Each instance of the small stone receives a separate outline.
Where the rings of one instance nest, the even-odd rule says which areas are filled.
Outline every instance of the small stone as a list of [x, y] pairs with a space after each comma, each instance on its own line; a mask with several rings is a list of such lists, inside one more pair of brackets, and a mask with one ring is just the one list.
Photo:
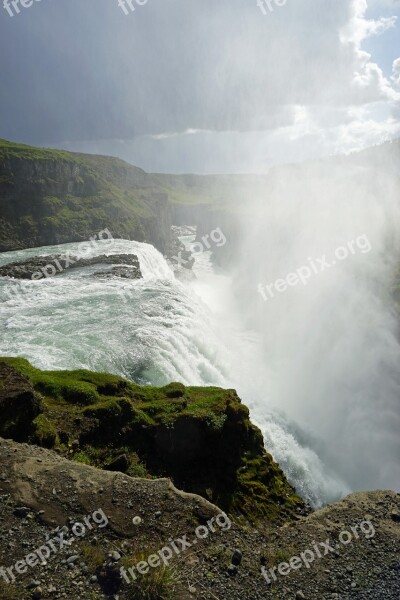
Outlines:
[[237, 566], [238, 566], [241, 564], [243, 555], [242, 556], [242, 552], [238, 549], [235, 549], [231, 561], [232, 565]]
[[27, 586], [28, 591], [30, 589], [36, 588], [40, 586], [40, 581], [34, 580], [32, 580]]
[[14, 515], [18, 517], [25, 517], [29, 514], [30, 510], [29, 508], [23, 506], [21, 507], [16, 507], [14, 511]]
[[69, 557], [66, 562], [68, 563], [66, 564], [72, 564], [78, 560], [79, 558], [79, 556], [77, 555], [73, 555]]
[[296, 600], [306, 600], [306, 598], [303, 592], [302, 591], [298, 591], [296, 594]]
[[238, 570], [238, 567], [232, 564], [230, 564], [227, 570], [229, 575], [233, 576], [237, 574]]
[[109, 554], [109, 558], [115, 562], [119, 561], [121, 559], [121, 555], [118, 552], [114, 551]]

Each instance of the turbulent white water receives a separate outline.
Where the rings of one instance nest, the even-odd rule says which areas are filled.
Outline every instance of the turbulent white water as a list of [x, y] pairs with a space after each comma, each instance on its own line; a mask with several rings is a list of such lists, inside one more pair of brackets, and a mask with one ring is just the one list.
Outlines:
[[[139, 256], [143, 280], [100, 279], [93, 276], [94, 271], [105, 271], [101, 266], [66, 271], [57, 277], [33, 281], [0, 280], [0, 355], [24, 356], [41, 369], [66, 369], [83, 368], [114, 373], [145, 384], [163, 385], [171, 381], [180, 381], [185, 384], [235, 387], [252, 412], [253, 419], [264, 432], [267, 447], [282, 466], [299, 493], [316, 507], [359, 486], [356, 478], [342, 464], [352, 463], [363, 472], [364, 479], [381, 483], [376, 463], [385, 452], [387, 460], [381, 480], [395, 487], [396, 456], [389, 456], [399, 448], [391, 442], [390, 416], [394, 428], [397, 422], [390, 412], [393, 399], [398, 392], [388, 360], [396, 361], [400, 356], [394, 337], [388, 340], [387, 333], [393, 329], [392, 317], [380, 306], [369, 312], [361, 300], [367, 288], [361, 284], [355, 297], [341, 298], [360, 314], [356, 319], [358, 326], [346, 339], [339, 337], [350, 324], [343, 318], [343, 329], [338, 332], [341, 316], [335, 314], [331, 328], [332, 302], [324, 303], [337, 285], [354, 276], [362, 281], [363, 263], [358, 262], [359, 270], [345, 269], [338, 274], [333, 287], [317, 281], [317, 302], [288, 295], [276, 304], [257, 306], [260, 301], [252, 277], [255, 261], [246, 264], [247, 272], [235, 278], [214, 273], [208, 252], [197, 257], [195, 268], [197, 279], [189, 284], [178, 281], [162, 255], [150, 245], [124, 240], [97, 243], [89, 255], [132, 253]], [[0, 254], [0, 265], [31, 256], [79, 252], [77, 243]], [[360, 440], [351, 427], [365, 428], [365, 436], [371, 438], [371, 447], [375, 452], [384, 430], [390, 438], [375, 459], [351, 453], [352, 440]], [[384, 391], [391, 398], [379, 400], [383, 411], [380, 420], [362, 394], [378, 397], [382, 377], [376, 375], [381, 365], [388, 377]], [[380, 349], [363, 354], [362, 345], [377, 343], [374, 333], [366, 340], [367, 324], [377, 314], [380, 318]], [[330, 352], [318, 363], [321, 341], [326, 345], [335, 343], [334, 361]], [[325, 328], [324, 332], [309, 327], [312, 310], [320, 310], [319, 325]], [[299, 255], [299, 247], [293, 247], [277, 264], [283, 275], [292, 251]], [[369, 362], [361, 367], [351, 353], [361, 353]], [[279, 248], [279, 230], [275, 239], [270, 231], [269, 241], [274, 249]], [[383, 342], [391, 347], [391, 354], [381, 347]], [[366, 379], [363, 369], [376, 374]], [[359, 441], [353, 444], [356, 452], [360, 451]], [[251, 238], [259, 243], [257, 232]], [[332, 336], [342, 339], [340, 346]], [[312, 368], [319, 371], [312, 377]]]
[[[0, 280], [1, 320], [0, 354], [24, 356], [40, 368], [49, 369], [86, 368], [99, 371], [109, 371], [143, 383], [164, 384], [175, 380], [196, 384], [223, 384], [226, 362], [207, 309], [188, 287], [176, 280], [170, 268], [161, 254], [150, 245], [124, 240], [115, 240], [111, 248], [108, 243], [101, 243], [86, 256], [105, 254], [137, 254], [144, 278], [139, 281], [114, 278], [110, 280], [93, 277], [93, 271], [104, 271], [104, 266], [65, 271], [56, 277], [34, 281]], [[34, 255], [44, 255], [70, 252], [72, 256], [79, 248], [77, 244], [66, 244], [61, 246], [6, 253], [0, 259], [2, 264]]]

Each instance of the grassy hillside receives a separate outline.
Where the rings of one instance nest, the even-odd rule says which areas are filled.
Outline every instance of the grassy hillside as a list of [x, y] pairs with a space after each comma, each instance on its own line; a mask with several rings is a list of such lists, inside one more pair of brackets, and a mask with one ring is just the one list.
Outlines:
[[166, 251], [169, 242], [170, 208], [167, 196], [158, 186], [149, 185], [144, 172], [117, 159], [70, 153], [60, 150], [41, 149], [0, 140], [0, 251], [74, 241], [83, 241], [107, 227], [115, 236], [151, 242], [162, 251]]
[[277, 193], [286, 182], [299, 183], [321, 177], [344, 177], [347, 172], [376, 166], [382, 171], [397, 172], [400, 153], [400, 140], [391, 142], [350, 155], [296, 165], [290, 165], [272, 168], [266, 175], [230, 175], [216, 176], [150, 174], [117, 158], [68, 152], [63, 150], [41, 148], [0, 140], [0, 251], [60, 243], [86, 240], [106, 227], [114, 236], [150, 242], [163, 252], [168, 252], [171, 223], [197, 224], [204, 233], [218, 226], [224, 227], [231, 237], [235, 237], [235, 225], [249, 209], [255, 199], [266, 202], [270, 193]]

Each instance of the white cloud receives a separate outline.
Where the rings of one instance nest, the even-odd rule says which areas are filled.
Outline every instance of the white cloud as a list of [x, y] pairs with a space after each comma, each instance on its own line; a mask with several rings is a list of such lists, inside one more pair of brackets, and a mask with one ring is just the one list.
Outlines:
[[389, 80], [385, 77], [381, 68], [371, 60], [371, 55], [362, 49], [362, 42], [372, 36], [382, 35], [389, 29], [395, 27], [397, 20], [397, 16], [383, 17], [374, 20], [366, 17], [368, 7], [367, 0], [352, 0], [351, 13], [350, 19], [341, 32], [340, 38], [343, 45], [352, 48], [354, 54], [353, 59], [354, 74], [351, 84], [357, 95], [360, 103], [373, 102], [380, 99], [387, 99], [395, 102], [399, 100], [400, 96], [393, 88]]
[[395, 85], [400, 87], [400, 57], [393, 62], [393, 74], [391, 78]]

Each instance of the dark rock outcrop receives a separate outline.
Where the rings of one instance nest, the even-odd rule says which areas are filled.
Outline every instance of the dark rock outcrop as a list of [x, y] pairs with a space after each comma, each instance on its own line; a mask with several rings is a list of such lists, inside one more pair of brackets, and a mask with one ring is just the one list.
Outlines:
[[[90, 258], [83, 258], [72, 255], [53, 255], [34, 257], [25, 261], [21, 261], [7, 264], [0, 267], [0, 277], [9, 277], [19, 279], [39, 279], [46, 277], [58, 275], [67, 270], [97, 265], [102, 265], [109, 264], [114, 266], [110, 271], [95, 274], [98, 276], [118, 276], [133, 279], [138, 279], [142, 277], [139, 261], [137, 255], [127, 254], [117, 254], [115, 255], [101, 255]], [[124, 265], [124, 267], [115, 267], [115, 265]]]
[[0, 435], [18, 440], [23, 440], [32, 430], [32, 423], [35, 418], [40, 412], [40, 404], [33, 387], [29, 380], [14, 368], [0, 361]]

